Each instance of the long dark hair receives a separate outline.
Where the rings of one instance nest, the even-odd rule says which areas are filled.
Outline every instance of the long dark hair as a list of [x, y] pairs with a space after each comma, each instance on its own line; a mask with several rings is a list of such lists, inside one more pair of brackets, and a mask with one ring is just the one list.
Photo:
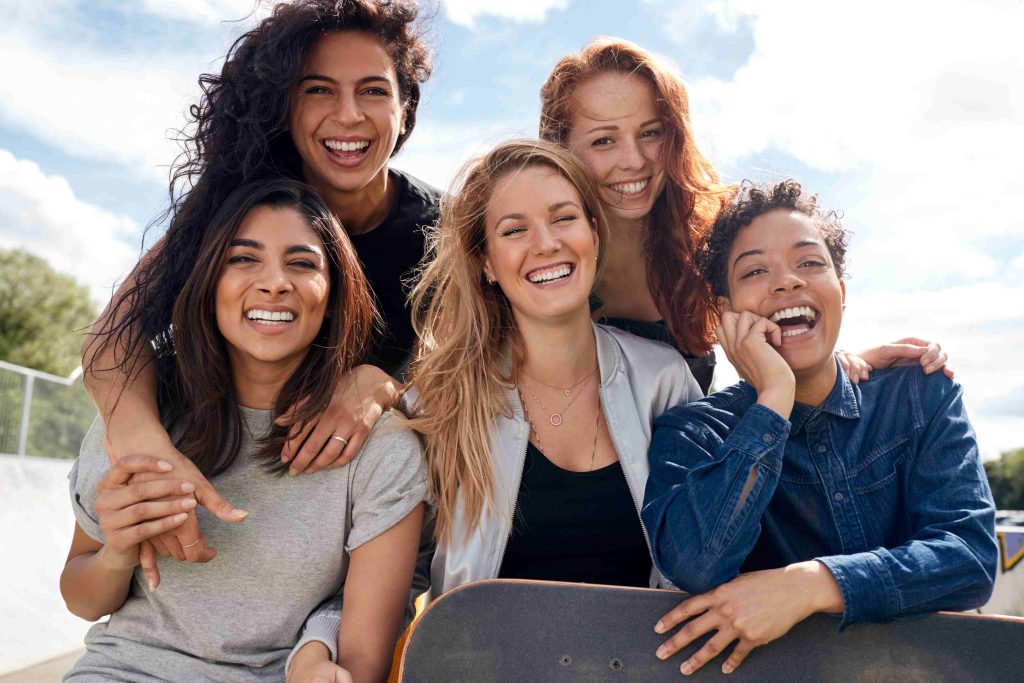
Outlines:
[[[174, 305], [170, 333], [163, 336], [157, 360], [158, 394], [161, 416], [176, 447], [208, 477], [223, 471], [236, 460], [241, 445], [243, 424], [237, 401], [225, 339], [216, 324], [215, 298], [217, 285], [230, 243], [246, 216], [256, 207], [265, 206], [294, 209], [324, 244], [331, 287], [321, 329], [298, 368], [286, 381], [274, 404], [274, 419], [290, 408], [296, 408], [292, 424], [306, 424], [322, 413], [342, 375], [362, 359], [368, 345], [375, 315], [370, 290], [348, 237], [327, 207], [310, 187], [288, 179], [272, 179], [245, 185], [225, 199], [204, 232], [198, 255]], [[289, 427], [274, 425], [259, 454], [271, 471], [283, 472], [288, 468], [279, 458]]]
[[133, 281], [114, 298], [100, 322], [99, 333], [87, 343], [97, 345], [93, 359], [113, 351], [114, 367], [100, 368], [91, 360], [85, 370], [92, 375], [115, 369], [133, 378], [139, 370], [139, 349], [167, 332], [179, 293], [199, 255], [205, 232], [228, 194], [244, 183], [266, 178], [302, 179], [301, 160], [286, 129], [290, 88], [300, 76], [308, 52], [324, 34], [348, 30], [363, 31], [378, 38], [394, 62], [405, 119], [405, 133], [398, 137], [394, 152], [399, 150], [414, 128], [421, 84], [431, 75], [430, 58], [417, 21], [419, 10], [416, 0], [300, 0], [276, 5], [271, 15], [232, 44], [220, 74], [202, 74], [199, 79], [203, 95], [190, 109], [190, 133], [182, 135], [183, 152], [172, 170], [169, 189], [170, 204], [162, 219], [171, 218], [166, 235], [134, 268]]
[[718, 212], [733, 192], [733, 188], [721, 185], [713, 165], [702, 154], [694, 142], [691, 126], [687, 93], [682, 81], [653, 54], [630, 42], [619, 39], [601, 38], [590, 42], [579, 53], [562, 57], [541, 89], [542, 110], [539, 131], [541, 138], [565, 146], [577, 108], [575, 93], [583, 82], [600, 73], [610, 71], [641, 75], [651, 83], [656, 93], [656, 102], [665, 126], [664, 165], [670, 180], [651, 211], [645, 246], [649, 287], [659, 310], [679, 348], [690, 355], [703, 355], [712, 349], [717, 314], [710, 288], [698, 272], [694, 258]]

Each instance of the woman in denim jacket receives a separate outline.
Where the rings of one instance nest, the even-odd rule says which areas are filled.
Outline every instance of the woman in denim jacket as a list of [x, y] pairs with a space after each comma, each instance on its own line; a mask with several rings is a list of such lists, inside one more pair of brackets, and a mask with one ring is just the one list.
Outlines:
[[969, 609], [985, 603], [991, 593], [997, 559], [993, 502], [958, 385], [943, 373], [924, 374], [917, 366], [881, 371], [854, 386], [833, 357], [845, 303], [844, 264], [847, 236], [833, 213], [824, 215], [794, 181], [770, 187], [745, 186], [737, 200], [720, 215], [699, 261], [723, 311], [717, 337], [744, 381], [695, 403], [674, 408], [657, 420], [643, 514], [659, 569], [678, 586], [697, 595], [664, 616], [655, 629], [662, 634], [693, 615], [697, 618], [658, 649], [666, 658], [706, 632], [718, 632], [680, 668], [688, 675], [738, 640], [721, 670], [731, 673], [753, 648], [779, 637], [812, 612], [842, 613], [841, 627], [856, 621], [880, 620], [940, 609]]

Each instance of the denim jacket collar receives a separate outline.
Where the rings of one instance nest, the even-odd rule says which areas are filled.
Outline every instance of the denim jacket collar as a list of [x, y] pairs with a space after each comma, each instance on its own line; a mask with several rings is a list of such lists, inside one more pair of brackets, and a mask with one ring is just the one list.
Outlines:
[[812, 417], [822, 412], [828, 413], [845, 419], [859, 419], [861, 415], [860, 407], [861, 395], [857, 386], [852, 383], [837, 360], [837, 379], [831, 391], [824, 401], [819, 406], [812, 406], [801, 403], [795, 403], [790, 417], [791, 426], [791, 433], [798, 433]]

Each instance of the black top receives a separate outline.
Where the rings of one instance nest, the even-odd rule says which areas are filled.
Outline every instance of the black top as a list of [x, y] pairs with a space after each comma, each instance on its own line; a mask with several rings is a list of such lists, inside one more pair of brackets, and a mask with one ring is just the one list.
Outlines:
[[[597, 322], [615, 327], [640, 337], [668, 344], [679, 350], [664, 320], [654, 321], [645, 321], [623, 318], [603, 317]], [[716, 363], [716, 358], [713, 350], [702, 356], [692, 356], [680, 350], [700, 388], [705, 395], [709, 393]]]
[[402, 282], [422, 260], [425, 248], [424, 226], [432, 226], [438, 218], [439, 191], [408, 174], [389, 168], [390, 180], [395, 183], [395, 201], [383, 223], [367, 233], [350, 236], [370, 286], [377, 300], [378, 309], [385, 323], [385, 332], [374, 336], [368, 361], [393, 375], [397, 375], [406, 363], [414, 342], [411, 311], [408, 299], [409, 287]]
[[528, 447], [515, 513], [512, 532], [503, 558], [499, 577], [649, 587], [652, 563], [639, 518], [622, 469], [618, 462], [591, 472], [571, 472], [552, 464], [531, 442]]

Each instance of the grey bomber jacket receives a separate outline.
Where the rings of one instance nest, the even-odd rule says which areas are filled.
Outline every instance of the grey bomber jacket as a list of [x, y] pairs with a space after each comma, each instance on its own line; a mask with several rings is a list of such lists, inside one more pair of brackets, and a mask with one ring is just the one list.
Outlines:
[[[647, 454], [651, 439], [653, 420], [671, 407], [704, 397], [682, 356], [669, 345], [644, 339], [612, 327], [594, 324], [600, 378], [599, 395], [605, 421], [639, 515], [649, 470]], [[436, 597], [453, 588], [473, 581], [497, 578], [510, 532], [530, 432], [517, 391], [511, 387], [506, 394], [513, 415], [498, 417], [490, 441], [494, 481], [493, 507], [484, 513], [473, 533], [463, 542], [467, 520], [457, 512], [450, 537], [459, 542], [439, 544], [430, 565], [431, 595]], [[312, 613], [292, 654], [312, 640], [323, 642], [330, 650], [335, 661], [341, 605], [336, 600]], [[656, 569], [652, 568], [650, 587], [672, 586]]]

